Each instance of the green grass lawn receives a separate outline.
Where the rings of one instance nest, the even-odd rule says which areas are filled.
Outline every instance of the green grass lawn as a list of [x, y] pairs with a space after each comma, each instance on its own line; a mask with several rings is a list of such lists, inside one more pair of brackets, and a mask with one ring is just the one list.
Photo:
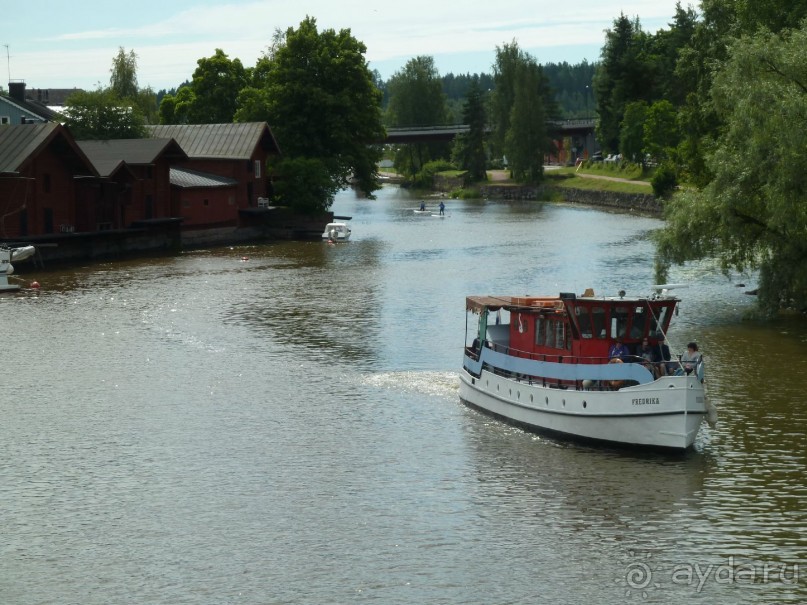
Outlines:
[[621, 178], [638, 181], [651, 182], [653, 175], [653, 169], [643, 169], [639, 164], [625, 164], [621, 166], [613, 164], [607, 164], [603, 162], [595, 163], [588, 162], [579, 168], [571, 167], [563, 167], [557, 171], [564, 174], [572, 174], [583, 175], [588, 174], [598, 176], [605, 176]]
[[623, 193], [635, 193], [648, 194], [652, 193], [652, 189], [648, 183], [640, 181], [634, 183], [621, 181], [612, 181], [594, 178], [588, 178], [584, 175], [574, 175], [570, 177], [549, 174], [547, 177], [547, 182], [558, 188], [571, 188], [587, 190], [607, 191]]

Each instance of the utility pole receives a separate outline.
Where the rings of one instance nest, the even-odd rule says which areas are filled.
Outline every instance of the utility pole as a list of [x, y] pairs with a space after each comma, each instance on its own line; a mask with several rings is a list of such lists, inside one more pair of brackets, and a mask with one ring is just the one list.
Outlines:
[[7, 62], [8, 78], [7, 82], [11, 82], [10, 63], [9, 44], [4, 44], [6, 50], [7, 58]]
[[587, 119], [591, 117], [589, 111], [589, 98], [590, 86], [586, 84], [585, 91], [585, 95], [586, 113], [586, 117]]

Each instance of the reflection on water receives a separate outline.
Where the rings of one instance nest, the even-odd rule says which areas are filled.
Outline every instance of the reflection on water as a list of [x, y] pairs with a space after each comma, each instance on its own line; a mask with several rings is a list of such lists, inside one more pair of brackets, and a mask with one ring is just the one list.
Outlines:
[[[332, 246], [318, 242], [239, 246], [145, 260], [91, 264], [60, 272], [23, 270], [43, 285], [42, 292], [0, 298], [6, 344], [0, 472], [4, 545], [0, 562], [0, 602], [17, 604], [62, 602], [259, 603], [622, 603], [626, 602], [799, 603], [807, 599], [804, 578], [720, 579], [717, 567], [804, 564], [807, 329], [803, 322], [760, 325], [740, 321], [752, 300], [734, 282], [754, 283], [747, 275], [729, 281], [707, 261], [675, 270], [669, 281], [689, 284], [668, 340], [676, 347], [696, 339], [706, 357], [709, 395], [721, 412], [717, 428], [704, 427], [692, 452], [677, 456], [599, 449], [539, 437], [492, 420], [459, 404], [457, 390], [467, 294], [554, 294], [561, 291], [648, 292], [654, 275], [650, 233], [661, 224], [655, 219], [567, 205], [448, 200], [445, 220], [413, 214], [417, 201], [398, 188], [385, 188], [372, 203], [346, 191], [336, 202], [335, 213], [352, 216], [353, 242]], [[694, 583], [672, 573], [697, 567], [705, 580]]]

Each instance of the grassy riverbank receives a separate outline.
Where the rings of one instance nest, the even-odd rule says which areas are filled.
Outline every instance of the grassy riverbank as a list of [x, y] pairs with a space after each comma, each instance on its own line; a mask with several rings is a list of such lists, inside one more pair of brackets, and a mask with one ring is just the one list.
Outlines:
[[638, 193], [647, 194], [652, 193], [652, 186], [647, 176], [642, 176], [640, 170], [633, 171], [637, 174], [631, 174], [631, 171], [607, 171], [583, 168], [576, 171], [572, 168], [563, 168], [556, 170], [550, 170], [546, 172], [547, 182], [556, 187], [615, 192], [620, 193]]
[[[634, 165], [629, 165], [621, 167], [598, 163], [578, 168], [570, 167], [545, 167], [546, 183], [554, 187], [614, 192], [621, 193], [638, 193], [645, 194], [652, 193], [651, 174], [643, 174], [641, 167]], [[510, 179], [508, 171], [488, 171], [488, 184], [511, 184], [516, 186], [521, 184]]]
[[[601, 163], [593, 163], [578, 168], [550, 166], [545, 167], [545, 184], [561, 189], [565, 188], [631, 194], [652, 194], [651, 182], [652, 173], [643, 172], [640, 166], [629, 164], [623, 166]], [[524, 184], [510, 178], [509, 170], [487, 170], [487, 181], [475, 183], [465, 187], [453, 190], [450, 195], [457, 198], [470, 198], [479, 197], [479, 187], [489, 185], [520, 187]], [[445, 179], [462, 181], [463, 171], [439, 171], [435, 176]], [[393, 172], [391, 168], [386, 168], [383, 176], [386, 181], [401, 182], [401, 177]]]

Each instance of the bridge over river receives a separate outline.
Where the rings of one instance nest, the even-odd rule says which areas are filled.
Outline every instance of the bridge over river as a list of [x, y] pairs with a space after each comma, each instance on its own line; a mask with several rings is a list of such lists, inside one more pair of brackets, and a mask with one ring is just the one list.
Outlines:
[[[471, 126], [464, 124], [453, 124], [451, 125], [427, 126], [416, 126], [397, 128], [388, 128], [385, 143], [404, 143], [450, 141], [454, 139], [457, 135], [469, 132]], [[593, 136], [595, 124], [595, 118], [585, 118], [567, 120], [553, 121], [552, 125], [556, 127], [556, 133], [561, 136]]]
[[[397, 128], [388, 128], [386, 138], [379, 143], [400, 144], [423, 142], [451, 142], [457, 135], [466, 133], [470, 131], [470, 126], [465, 124], [453, 124], [451, 125], [429, 126], [417, 126]], [[590, 156], [597, 148], [594, 137], [595, 122], [594, 118], [575, 119], [554, 121], [550, 123], [556, 128], [552, 134], [555, 139], [571, 138], [571, 148], [572, 158], [557, 158], [561, 161]]]

